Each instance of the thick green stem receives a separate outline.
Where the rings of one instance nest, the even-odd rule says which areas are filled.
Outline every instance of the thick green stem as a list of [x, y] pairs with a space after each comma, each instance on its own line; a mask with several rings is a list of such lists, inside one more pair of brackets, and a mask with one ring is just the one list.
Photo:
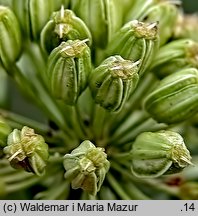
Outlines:
[[126, 193], [123, 189], [122, 187], [110, 173], [107, 174], [107, 179], [109, 183], [118, 195], [122, 200], [129, 200], [131, 199], [129, 195], [128, 197], [128, 193], [127, 195]]
[[99, 143], [103, 138], [103, 134], [104, 136], [103, 132], [105, 131], [103, 131], [105, 124], [105, 119], [107, 115], [107, 111], [99, 105], [97, 104], [96, 103], [95, 107], [93, 119], [92, 127], [95, 140], [97, 140]]

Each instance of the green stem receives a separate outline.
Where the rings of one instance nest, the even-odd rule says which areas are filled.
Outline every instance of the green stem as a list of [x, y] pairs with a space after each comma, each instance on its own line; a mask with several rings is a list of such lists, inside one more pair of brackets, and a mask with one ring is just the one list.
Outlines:
[[157, 131], [166, 129], [168, 126], [169, 125], [155, 123], [157, 122], [151, 118], [149, 118], [141, 124], [137, 126], [137, 127], [130, 131], [130, 130], [123, 134], [122, 138], [118, 139], [120, 140], [115, 140], [114, 143], [116, 145], [123, 145], [132, 142], [140, 133], [148, 131]]
[[125, 161], [127, 161], [131, 159], [132, 157], [130, 152], [126, 152], [122, 153], [114, 153], [111, 155], [108, 156], [111, 157], [117, 161], [122, 161], [120, 160]]
[[24, 181], [17, 183], [9, 185], [6, 186], [6, 191], [7, 193], [11, 193], [22, 190], [28, 188], [37, 183], [40, 181], [40, 178], [36, 177], [31, 177], [33, 178], [27, 179]]
[[122, 187], [110, 173], [107, 174], [107, 179], [110, 184], [112, 187], [122, 200], [129, 200], [131, 199], [122, 188]]
[[57, 163], [61, 163], [62, 164], [64, 159], [63, 156], [50, 156], [48, 162], [50, 163], [54, 163], [52, 164]]
[[112, 137], [111, 135], [110, 142], [112, 143], [118, 140], [123, 138], [126, 134], [131, 133], [132, 130], [136, 128], [144, 122], [150, 118], [148, 114], [145, 112], [141, 110], [139, 110], [137, 111], [132, 113], [128, 118], [127, 120], [120, 125], [117, 126], [117, 128], [114, 128], [114, 131], [111, 131]]
[[8, 183], [12, 183], [13, 184], [15, 182], [20, 182], [25, 179], [26, 179], [30, 178], [34, 175], [26, 172], [22, 172], [24, 171], [20, 172], [16, 171], [16, 172], [6, 175], [2, 176], [1, 178], [4, 182]]
[[49, 131], [49, 127], [44, 124], [41, 123], [37, 121], [31, 119], [12, 112], [6, 110], [0, 109], [0, 115], [7, 120], [9, 120], [13, 122], [15, 122], [20, 125], [23, 126], [25, 125], [35, 129], [37, 132], [42, 133], [47, 133]]
[[68, 141], [70, 141], [74, 138], [74, 134], [73, 133], [67, 125], [64, 120], [64, 116], [63, 115], [60, 111], [55, 102], [52, 98], [43, 87], [39, 80], [33, 75], [31, 73], [31, 80], [22, 73], [19, 68], [15, 65], [13, 65], [12, 70], [12, 72], [14, 76], [15, 81], [17, 82], [19, 87], [21, 88], [22, 92], [27, 93], [30, 98], [32, 98], [35, 103], [41, 107], [44, 113], [48, 115], [48, 117], [54, 121], [62, 130], [66, 132], [66, 136], [68, 137]]
[[1, 168], [0, 169], [0, 179], [2, 175], [3, 178], [3, 176], [14, 173], [15, 172], [17, 171], [11, 167], [9, 163], [8, 165], [9, 165], [8, 167], [6, 163], [5, 167]]
[[76, 106], [74, 107], [75, 106], [71, 106], [71, 117], [72, 125], [76, 133], [81, 140], [85, 140], [87, 138], [85, 133], [81, 126], [80, 120], [78, 114], [77, 116], [77, 111]]
[[54, 187], [48, 187], [50, 188], [46, 190], [35, 195], [34, 199], [51, 200], [66, 199], [67, 199], [67, 198], [69, 194], [70, 189], [69, 188], [70, 184], [66, 181], [64, 181], [57, 185], [56, 183], [52, 186]]
[[111, 167], [119, 172], [124, 176], [132, 181], [137, 183], [139, 184], [143, 184], [149, 186], [147, 187], [152, 187], [153, 189], [161, 191], [166, 193], [170, 195], [177, 196], [178, 196], [178, 190], [174, 188], [168, 186], [160, 182], [159, 180], [155, 179], [141, 179], [134, 176], [133, 176], [131, 172], [128, 172], [128, 169], [130, 169], [130, 166], [127, 170], [122, 167], [116, 163], [112, 161], [111, 163]]
[[98, 144], [99, 143], [101, 139], [102, 140], [104, 134], [103, 133], [104, 126], [105, 124], [105, 120], [107, 113], [107, 111], [99, 105], [97, 104], [96, 103], [95, 107], [93, 119], [92, 126], [94, 137]]

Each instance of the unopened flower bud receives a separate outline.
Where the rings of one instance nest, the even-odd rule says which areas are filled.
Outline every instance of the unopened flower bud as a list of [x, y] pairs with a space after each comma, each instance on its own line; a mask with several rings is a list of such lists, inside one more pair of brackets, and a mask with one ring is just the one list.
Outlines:
[[29, 38], [33, 40], [38, 40], [40, 37], [40, 33], [42, 29], [50, 17], [51, 14], [54, 8], [53, 5], [53, 0], [47, 0], [49, 1], [43, 0], [16, 0], [18, 1], [13, 1], [12, 6], [15, 13], [20, 22], [21, 27], [24, 35]]
[[191, 117], [197, 113], [198, 109], [198, 70], [194, 68], [187, 68], [172, 74], [168, 76], [161, 80], [155, 89], [146, 97], [145, 101], [144, 106], [147, 112], [157, 121], [161, 123], [173, 124], [176, 123], [181, 122]]
[[0, 5], [0, 35], [1, 33], [0, 40], [0, 60], [5, 68], [6, 69], [8, 69], [12, 64], [16, 62], [16, 61], [20, 56], [22, 48], [21, 39], [21, 34], [19, 24], [17, 19], [15, 15], [10, 8], [3, 6]]
[[81, 40], [88, 39], [88, 44], [91, 45], [92, 41], [92, 37], [90, 32], [88, 28], [84, 22], [78, 17], [75, 15], [73, 11], [66, 9], [65, 11], [63, 7], [58, 11], [53, 13], [51, 18], [46, 24], [41, 33], [41, 45], [42, 49], [48, 53], [50, 53], [55, 47], [59, 46], [62, 41], [73, 40], [77, 40], [77, 39]]
[[134, 0], [136, 1], [131, 1], [132, 6], [130, 7], [129, 8], [128, 14], [127, 12], [125, 15], [125, 20], [124, 18], [125, 22], [127, 22], [133, 20], [139, 20], [139, 18], [149, 10], [149, 8], [159, 3], [160, 0]]
[[32, 172], [39, 176], [44, 174], [45, 169], [48, 158], [48, 146], [45, 142], [44, 138], [40, 135], [35, 134], [33, 129], [29, 128], [26, 126], [24, 126], [21, 131], [17, 129], [14, 129], [12, 133], [9, 134], [8, 138], [7, 145], [4, 149], [4, 152], [9, 160], [12, 167], [18, 169], [23, 169], [29, 172]]
[[104, 149], [99, 147], [95, 147], [90, 141], [86, 140], [87, 141], [82, 142], [79, 147], [78, 147], [71, 152], [71, 154], [66, 154], [64, 157], [64, 166], [66, 170], [65, 177], [67, 179], [71, 181], [72, 187], [73, 189], [77, 189], [80, 188], [89, 193], [93, 195], [97, 195], [96, 194], [100, 189], [104, 180], [105, 176], [109, 169], [110, 165], [108, 159], [107, 161], [107, 156], [104, 152]]
[[193, 67], [198, 68], [198, 43], [190, 39], [181, 39], [179, 40], [175, 40], [161, 47], [160, 48], [152, 62], [153, 62], [151, 66], [151, 71], [152, 71], [160, 78], [164, 77], [181, 69], [182, 68]]
[[134, 143], [131, 151], [132, 163], [131, 170], [132, 168], [132, 173], [138, 177], [158, 177], [164, 174], [171, 174], [176, 173], [182, 171], [186, 167], [191, 164], [191, 157], [189, 152], [185, 145], [184, 141], [180, 134], [170, 131], [161, 131], [157, 132], [145, 132], [140, 134], [136, 139]]
[[8, 136], [11, 132], [11, 128], [1, 117], [0, 120], [0, 147], [5, 147], [7, 144], [7, 138]]
[[91, 70], [91, 61], [90, 50], [84, 39], [83, 41], [77, 40], [73, 41], [69, 40], [70, 41], [64, 42], [52, 51], [48, 59], [48, 66], [47, 73], [49, 80], [49, 86], [53, 95], [57, 99], [63, 100], [66, 104], [73, 105], [76, 103], [79, 96], [84, 90], [87, 86], [88, 77]]
[[136, 20], [134, 20], [127, 23], [116, 33], [114, 35], [107, 48], [106, 52], [107, 56], [115, 55], [119, 55], [126, 59], [133, 61], [136, 61], [141, 60], [139, 66], [139, 70], [138, 72], [141, 76], [146, 70], [150, 66], [151, 60], [152, 60], [154, 55], [158, 48], [159, 43], [157, 23], [146, 23], [140, 22]]
[[119, 111], [128, 98], [131, 93], [133, 92], [137, 85], [139, 79], [138, 70], [140, 61], [135, 62], [135, 63], [129, 60], [124, 60], [121, 56], [115, 55], [117, 56], [112, 56], [103, 61], [98, 67], [93, 70], [90, 77], [89, 86], [91, 90], [92, 95], [96, 103], [106, 109], [110, 111]]
[[139, 18], [140, 21], [149, 22], [147, 23], [154, 22], [158, 22], [159, 24], [159, 31], [160, 45], [162, 45], [166, 43], [171, 36], [173, 36], [174, 28], [175, 28], [177, 19], [179, 15], [179, 11], [175, 3], [176, 2], [166, 1], [162, 1], [155, 5], [154, 5], [151, 7], [140, 17]]
[[102, 48], [106, 47], [107, 44], [112, 37], [113, 34], [121, 27], [122, 23], [122, 6], [120, 6], [118, 1], [116, 0], [96, 0], [92, 1], [82, 0], [72, 0], [71, 3], [71, 8], [76, 14], [78, 16], [84, 21], [89, 28], [93, 37], [93, 39], [94, 45]]

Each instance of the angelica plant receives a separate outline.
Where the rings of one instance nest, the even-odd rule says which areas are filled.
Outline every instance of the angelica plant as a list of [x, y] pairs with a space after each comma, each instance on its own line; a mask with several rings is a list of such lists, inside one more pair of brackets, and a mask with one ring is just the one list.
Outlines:
[[[194, 28], [181, 27], [187, 23], [180, 1], [148, 0], [47, 0], [0, 0], [0, 71], [5, 79], [0, 82], [15, 82], [23, 98], [42, 113], [44, 121], [17, 113], [17, 109], [8, 105], [0, 107], [0, 195], [2, 199], [129, 199], [198, 199], [194, 191], [197, 187], [198, 174], [197, 165], [198, 86], [198, 63], [197, 24], [193, 21]], [[5, 92], [2, 104], [12, 96], [4, 90], [6, 85], [0, 85], [1, 91]], [[23, 110], [28, 109], [17, 104]]]

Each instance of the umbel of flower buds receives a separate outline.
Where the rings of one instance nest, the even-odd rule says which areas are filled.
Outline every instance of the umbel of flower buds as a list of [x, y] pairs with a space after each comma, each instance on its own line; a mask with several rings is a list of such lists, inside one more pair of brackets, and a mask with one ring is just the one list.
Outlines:
[[90, 30], [93, 37], [94, 46], [99, 46], [97, 47], [105, 48], [107, 44], [110, 40], [115, 32], [121, 27], [122, 23], [122, 19], [123, 13], [122, 8], [124, 4], [119, 2], [118, 0], [96, 0], [92, 1], [82, 0], [72, 0], [71, 3], [71, 8], [76, 14], [78, 16], [84, 21]]
[[198, 112], [198, 70], [194, 68], [187, 68], [172, 74], [166, 77], [160, 81], [155, 89], [146, 97], [145, 101], [144, 106], [147, 112], [156, 120], [161, 123], [165, 123], [170, 124], [181, 122], [191, 117]]
[[135, 62], [135, 63], [129, 60], [124, 60], [121, 56], [115, 55], [117, 56], [112, 56], [103, 61], [98, 67], [93, 70], [90, 76], [89, 82], [89, 86], [91, 90], [92, 95], [96, 103], [106, 109], [110, 111], [119, 111], [122, 107], [125, 102], [136, 87], [139, 79], [138, 71], [139, 67], [139, 61]]
[[48, 66], [47, 73], [49, 80], [49, 86], [52, 93], [55, 98], [63, 100], [66, 104], [73, 105], [76, 103], [79, 96], [85, 88], [86, 88], [89, 74], [91, 70], [91, 61], [90, 50], [86, 43], [86, 40], [81, 41], [79, 40], [72, 41], [70, 40], [66, 42], [63, 42], [56, 48], [52, 51], [48, 59]]
[[89, 39], [88, 40], [88, 44], [91, 45], [92, 41], [92, 37], [90, 32], [88, 28], [84, 22], [78, 17], [75, 15], [73, 11], [66, 9], [65, 11], [63, 7], [58, 11], [53, 13], [51, 18], [46, 24], [43, 29], [41, 33], [41, 45], [42, 49], [48, 53], [49, 53], [63, 41], [80, 39], [79, 40]]
[[40, 135], [35, 134], [33, 129], [30, 128], [26, 126], [24, 126], [21, 131], [17, 129], [14, 129], [12, 133], [9, 134], [8, 138], [7, 145], [4, 149], [4, 153], [5, 153], [12, 167], [18, 169], [23, 169], [26, 171], [34, 173], [39, 176], [44, 174], [45, 169], [48, 158], [48, 146], [45, 142], [44, 138]]
[[193, 67], [198, 68], [198, 43], [190, 39], [182, 39], [178, 40], [175, 40], [161, 47], [160, 48], [157, 53], [155, 57], [151, 66], [151, 71], [153, 71], [157, 76], [161, 78], [166, 76], [179, 70], [182, 68]]
[[114, 35], [107, 48], [106, 52], [108, 56], [115, 55], [119, 55], [126, 59], [133, 61], [136, 61], [141, 60], [139, 65], [139, 69], [138, 73], [141, 75], [147, 70], [150, 65], [152, 59], [159, 46], [159, 41], [157, 23], [146, 23], [140, 22], [136, 20], [134, 20], [127, 23]]
[[110, 165], [109, 161], [107, 160], [107, 156], [103, 148], [97, 147], [89, 141], [87, 140], [85, 141], [84, 141], [75, 149], [69, 154], [64, 155], [64, 166], [66, 170], [65, 177], [67, 179], [71, 181], [72, 189], [76, 189], [80, 188], [92, 195], [96, 195], [96, 194], [100, 189], [104, 180], [105, 176], [109, 169]]
[[181, 135], [175, 132], [169, 131], [160, 131], [158, 132], [145, 132], [140, 134], [136, 139], [134, 143], [131, 151], [132, 165], [131, 164], [132, 173], [138, 177], [158, 177], [164, 174], [171, 174], [179, 172], [192, 163], [190, 162], [191, 158], [190, 154], [184, 143], [183, 139]]
[[14, 13], [8, 7], [2, 6], [0, 4], [0, 62], [2, 62], [3, 66], [7, 69], [18, 59], [21, 53], [22, 48], [21, 39], [21, 34], [19, 24], [17, 19]]

